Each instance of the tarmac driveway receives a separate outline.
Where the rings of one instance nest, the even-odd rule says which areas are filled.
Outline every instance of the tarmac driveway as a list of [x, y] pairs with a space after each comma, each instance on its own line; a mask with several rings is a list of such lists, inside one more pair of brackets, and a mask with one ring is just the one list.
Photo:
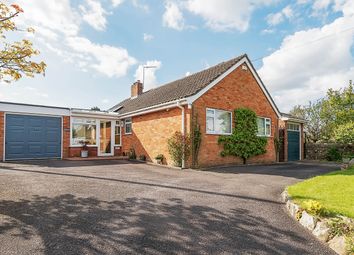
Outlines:
[[318, 241], [289, 216], [280, 200], [280, 194], [284, 187], [308, 177], [335, 170], [334, 166], [303, 164], [284, 164], [268, 166], [231, 167], [204, 171], [185, 170], [181, 171], [125, 161], [76, 162], [68, 161], [41, 161], [43, 162], [0, 163], [0, 254], [187, 254], [334, 254], [327, 247]]

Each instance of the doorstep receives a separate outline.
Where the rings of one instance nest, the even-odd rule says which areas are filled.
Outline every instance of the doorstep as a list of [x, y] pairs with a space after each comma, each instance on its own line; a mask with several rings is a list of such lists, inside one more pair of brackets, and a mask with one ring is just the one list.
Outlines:
[[81, 157], [77, 157], [65, 158], [65, 160], [74, 161], [82, 161], [99, 160], [127, 160], [130, 158], [127, 156], [104, 156], [98, 157], [100, 156], [97, 156], [93, 157], [89, 157], [85, 158]]

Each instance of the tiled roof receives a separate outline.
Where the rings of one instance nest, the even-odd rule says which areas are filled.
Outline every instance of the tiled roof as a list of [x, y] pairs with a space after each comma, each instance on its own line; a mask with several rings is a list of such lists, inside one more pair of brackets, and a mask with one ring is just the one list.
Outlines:
[[121, 102], [110, 109], [115, 111], [121, 114], [127, 113], [139, 110], [149, 107], [173, 101], [191, 96], [196, 94], [215, 80], [238, 62], [244, 57], [248, 55], [245, 54], [227, 61], [221, 63], [209, 68], [199, 72], [195, 73], [183, 78], [166, 84], [156, 88], [147, 91], [135, 98], [129, 98]]

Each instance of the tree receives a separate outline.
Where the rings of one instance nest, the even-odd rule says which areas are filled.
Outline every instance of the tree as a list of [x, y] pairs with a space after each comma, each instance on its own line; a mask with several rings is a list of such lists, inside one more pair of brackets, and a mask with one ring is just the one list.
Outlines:
[[290, 112], [294, 116], [305, 119], [307, 122], [305, 126], [305, 130], [307, 139], [311, 142], [315, 143], [321, 140], [327, 140], [329, 135], [327, 131], [327, 124], [322, 117], [323, 106], [324, 100], [322, 99], [314, 102], [309, 102], [309, 104], [304, 106], [298, 105], [293, 108]]
[[218, 140], [219, 144], [223, 144], [223, 151], [221, 152], [221, 156], [225, 156], [229, 155], [243, 158], [243, 163], [246, 164], [247, 159], [254, 156], [266, 153], [267, 138], [257, 136], [258, 127], [257, 124], [257, 118], [256, 114], [252, 110], [245, 108], [239, 108], [234, 111], [235, 121], [235, 127], [233, 130], [232, 135], [226, 136], [220, 136]]
[[334, 132], [338, 126], [343, 125], [349, 122], [354, 122], [354, 87], [351, 80], [349, 86], [339, 90], [335, 90], [331, 89], [327, 91], [327, 96], [324, 102], [323, 109], [321, 116], [321, 118], [325, 120], [327, 124], [328, 129], [333, 139]]
[[[0, 42], [1, 46], [0, 55], [0, 81], [10, 82], [19, 80], [24, 75], [32, 78], [36, 74], [44, 74], [45, 72], [46, 64], [42, 61], [38, 63], [30, 60], [34, 56], [38, 55], [40, 51], [33, 49], [33, 43], [27, 39], [22, 39], [21, 41], [10, 43], [6, 42], [6, 33], [13, 31], [21, 31], [16, 25], [13, 19], [24, 11], [19, 6], [14, 4], [9, 7], [5, 3], [0, 3]], [[26, 31], [30, 33], [35, 31], [31, 28], [27, 28]]]
[[93, 108], [92, 106], [90, 110], [95, 111], [101, 111], [99, 107], [97, 106], [93, 106]]
[[339, 125], [334, 129], [334, 137], [337, 142], [344, 144], [354, 144], [354, 121], [352, 121], [347, 123]]

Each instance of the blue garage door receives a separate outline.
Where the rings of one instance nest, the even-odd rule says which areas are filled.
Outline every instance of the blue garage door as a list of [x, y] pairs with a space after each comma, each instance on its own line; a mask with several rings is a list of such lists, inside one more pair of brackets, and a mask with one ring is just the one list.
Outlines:
[[292, 161], [299, 160], [300, 158], [300, 132], [296, 131], [287, 131], [288, 139], [288, 161]]
[[7, 114], [6, 117], [5, 151], [5, 160], [26, 159], [57, 158], [61, 157], [61, 117], [51, 117], [35, 116], [23, 115]]

